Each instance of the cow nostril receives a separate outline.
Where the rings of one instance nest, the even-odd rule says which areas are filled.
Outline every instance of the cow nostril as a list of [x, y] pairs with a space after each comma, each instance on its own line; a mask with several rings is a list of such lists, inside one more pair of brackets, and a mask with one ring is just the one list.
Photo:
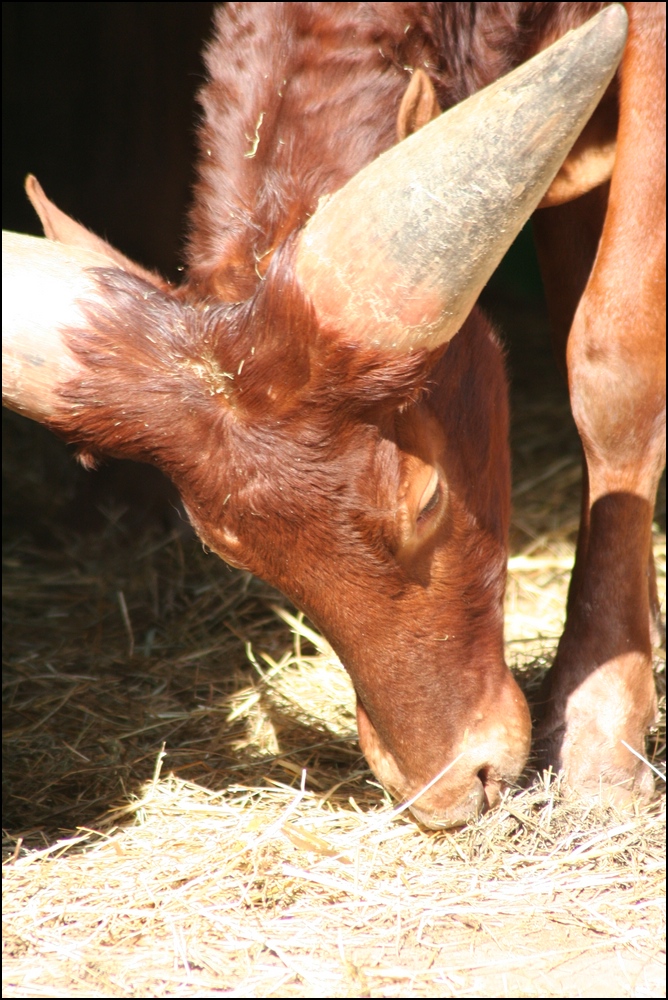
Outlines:
[[497, 793], [497, 789], [494, 782], [490, 780], [490, 770], [489, 765], [479, 769], [477, 773], [477, 777], [481, 783], [483, 792], [482, 799], [482, 807], [481, 812], [487, 812], [493, 805], [498, 797]]
[[477, 776], [482, 786], [483, 794], [483, 806], [482, 811], [485, 812], [492, 808], [499, 802], [501, 790], [501, 783], [493, 768], [487, 765], [478, 770]]
[[486, 766], [478, 770], [477, 775], [484, 788], [488, 784], [489, 776], [489, 768]]

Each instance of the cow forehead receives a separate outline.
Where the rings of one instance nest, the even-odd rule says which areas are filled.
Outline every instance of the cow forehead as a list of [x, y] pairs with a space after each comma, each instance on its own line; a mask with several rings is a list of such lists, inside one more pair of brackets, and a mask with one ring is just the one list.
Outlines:
[[248, 431], [238, 423], [232, 433], [226, 433], [215, 475], [205, 476], [201, 493], [190, 486], [183, 490], [186, 509], [203, 540], [224, 559], [267, 576], [267, 569], [256, 564], [259, 558], [264, 563], [269, 551], [273, 563], [280, 559], [281, 548], [306, 550], [353, 553], [352, 540], [388, 531], [395, 525], [396, 507], [401, 498], [406, 464], [416, 459], [402, 452], [391, 419], [378, 424], [364, 420], [332, 420], [332, 427], [301, 429], [267, 422]]
[[260, 428], [254, 428], [251, 443], [244, 434], [238, 444], [238, 452], [227, 461], [227, 481], [234, 507], [241, 519], [256, 514], [270, 518], [275, 511], [287, 520], [294, 518], [300, 520], [324, 506], [335, 519], [357, 501], [363, 505], [376, 498], [377, 483], [396, 483], [403, 453], [394, 435], [376, 424], [365, 420], [346, 420], [333, 416], [328, 420], [295, 428], [268, 426], [263, 434]]
[[405, 408], [374, 410], [355, 416], [348, 416], [339, 412], [309, 416], [299, 414], [292, 420], [278, 421], [269, 419], [248, 429], [241, 428], [228, 460], [230, 500], [236, 498], [268, 506], [268, 511], [276, 510], [276, 503], [289, 498], [296, 511], [306, 507], [311, 509], [338, 499], [340, 508], [347, 502], [386, 507], [401, 496], [402, 488], [417, 469], [425, 464], [440, 465], [445, 461], [445, 433], [440, 422], [423, 401]]
[[[205, 543], [229, 563], [255, 572], [287, 592], [301, 583], [325, 557], [339, 561], [339, 573], [403, 573], [402, 565], [395, 557], [406, 523], [416, 512], [415, 480], [422, 488], [434, 469], [429, 460], [433, 454], [441, 477], [440, 450], [443, 436], [435, 419], [420, 405], [414, 411], [388, 414], [376, 422], [361, 420], [338, 421], [336, 446], [329, 447], [322, 439], [274, 428], [274, 433], [254, 427], [254, 448], [240, 432], [237, 445], [239, 461], [228, 454], [225, 474], [207, 505], [194, 504], [185, 498], [191, 519]], [[325, 567], [316, 576], [327, 575]]]

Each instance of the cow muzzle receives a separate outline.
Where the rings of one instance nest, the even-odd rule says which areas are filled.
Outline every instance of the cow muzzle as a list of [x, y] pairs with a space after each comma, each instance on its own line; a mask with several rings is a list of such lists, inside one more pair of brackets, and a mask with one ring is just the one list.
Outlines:
[[499, 802], [502, 792], [516, 782], [523, 769], [530, 749], [531, 727], [528, 705], [509, 672], [506, 683], [487, 710], [477, 706], [459, 738], [453, 739], [447, 749], [432, 730], [427, 735], [416, 727], [411, 739], [402, 742], [406, 748], [400, 756], [383, 741], [358, 698], [357, 716], [360, 744], [372, 771], [387, 790], [410, 810], [413, 816], [428, 829], [442, 829], [461, 826], [473, 821]]

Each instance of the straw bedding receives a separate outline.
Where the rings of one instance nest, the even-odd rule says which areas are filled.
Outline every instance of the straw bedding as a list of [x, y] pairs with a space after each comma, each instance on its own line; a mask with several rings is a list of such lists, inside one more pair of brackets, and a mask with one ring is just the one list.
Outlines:
[[[62, 455], [48, 437], [25, 439], [12, 423], [8, 452], [10, 537], [5, 549], [5, 854], [4, 997], [270, 997], [663, 996], [665, 782], [650, 805], [622, 815], [562, 796], [558, 778], [528, 772], [525, 784], [471, 828], [445, 833], [425, 832], [390, 801], [365, 766], [356, 738], [350, 681], [321, 638], [270, 588], [217, 562], [182, 527], [127, 529], [124, 509], [107, 505], [99, 531], [77, 531], [64, 501]], [[530, 699], [554, 654], [561, 625], [578, 510], [579, 459], [565, 399], [557, 381], [545, 382], [540, 356], [524, 381], [514, 378], [514, 510], [507, 608], [507, 655]], [[647, 758], [665, 774], [665, 720], [648, 737]], [[665, 601], [665, 524], [658, 524], [655, 551]], [[657, 684], [665, 691], [665, 654], [656, 651]]]

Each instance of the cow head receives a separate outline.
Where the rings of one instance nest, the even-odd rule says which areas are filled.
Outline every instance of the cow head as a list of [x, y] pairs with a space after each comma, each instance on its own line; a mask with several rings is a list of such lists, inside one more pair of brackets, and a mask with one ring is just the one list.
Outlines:
[[381, 156], [320, 205], [305, 227], [289, 235], [275, 252], [255, 293], [239, 303], [221, 302], [200, 278], [174, 290], [59, 212], [31, 180], [28, 188], [49, 240], [7, 236], [4, 400], [76, 443], [85, 461], [105, 453], [155, 463], [174, 480], [200, 537], [229, 563], [252, 570], [282, 590], [318, 624], [350, 672], [357, 693], [360, 742], [374, 772], [397, 797], [413, 799], [412, 812], [431, 827], [458, 825], [474, 816], [520, 774], [529, 748], [530, 726], [526, 703], [504, 663], [502, 624], [509, 486], [505, 384], [499, 349], [484, 319], [471, 308], [490, 273], [543, 195], [614, 71], [623, 43], [623, 14], [609, 12]]

